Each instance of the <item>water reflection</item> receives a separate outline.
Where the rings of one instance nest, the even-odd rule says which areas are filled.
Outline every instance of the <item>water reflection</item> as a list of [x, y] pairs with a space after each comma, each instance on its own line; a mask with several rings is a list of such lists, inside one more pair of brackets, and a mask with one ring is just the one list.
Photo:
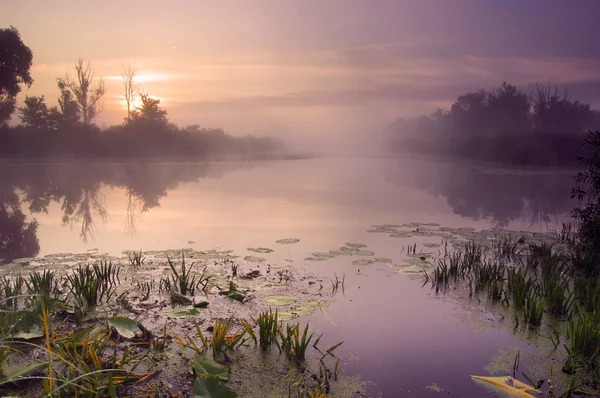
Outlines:
[[407, 161], [392, 161], [385, 169], [385, 175], [387, 180], [398, 186], [414, 186], [435, 196], [444, 198], [455, 214], [475, 220], [489, 220], [495, 228], [506, 228], [513, 221], [522, 221], [527, 229], [546, 228], [559, 224], [559, 216], [566, 214], [575, 205], [570, 197], [570, 191], [574, 184], [573, 173], [565, 172], [503, 170], [468, 167], [450, 163], [412, 162], [412, 167], [407, 168]]
[[[62, 214], [61, 224], [78, 231], [80, 238], [84, 243], [93, 238], [99, 223], [104, 224], [108, 216], [105, 199], [102, 193], [102, 187], [123, 188], [127, 196], [126, 222], [124, 228], [127, 233], [132, 234], [136, 232], [136, 223], [141, 214], [160, 205], [160, 199], [183, 182], [190, 182], [209, 177], [220, 178], [225, 172], [240, 166], [235, 163], [206, 163], [193, 165], [179, 164], [80, 165], [5, 165], [0, 168], [0, 262], [6, 262], [19, 257], [32, 257], [39, 253], [40, 247], [37, 236], [38, 223], [34, 218], [36, 214], [48, 214], [51, 203], [59, 203]], [[28, 209], [33, 216], [29, 217], [23, 213], [23, 209]]]
[[28, 221], [27, 217], [21, 210], [19, 197], [14, 191], [0, 185], [0, 264], [4, 258], [9, 260], [20, 257], [31, 257], [35, 256], [39, 253], [40, 247], [37, 235], [38, 223], [34, 220]]
[[[268, 225], [268, 220], [284, 229], [303, 224], [318, 229], [326, 219], [343, 229], [348, 228], [345, 220], [352, 219], [363, 228], [380, 221], [387, 222], [423, 215], [424, 208], [439, 220], [452, 213], [471, 220], [483, 220], [482, 226], [507, 227], [516, 221], [524, 222], [525, 228], [538, 229], [553, 224], [573, 206], [569, 193], [574, 180], [569, 173], [546, 173], [469, 168], [455, 164], [406, 160], [363, 160], [312, 160], [292, 162], [235, 162], [188, 164], [21, 165], [4, 165], [0, 167], [0, 261], [36, 255], [39, 251], [37, 217], [40, 221], [46, 214], [44, 227], [55, 225], [69, 226], [84, 243], [94, 238], [97, 231], [104, 227], [111, 212], [124, 216], [122, 231], [131, 236], [136, 235], [142, 215], [158, 207], [169, 192], [182, 195], [176, 205], [169, 201], [171, 210], [177, 210], [178, 217], [195, 218], [184, 226], [170, 214], [161, 220], [160, 232], [164, 238], [179, 230], [194, 236], [199, 225], [209, 219], [233, 226], [230, 233], [255, 224]], [[212, 184], [197, 184], [201, 179], [212, 178], [218, 179], [235, 170], [248, 171]], [[431, 203], [423, 208], [422, 201], [441, 197], [450, 208]], [[53, 233], [47, 232], [43, 243], [58, 239]], [[182, 183], [196, 183], [183, 190]], [[256, 213], [254, 218], [246, 216], [247, 211]], [[249, 232], [255, 235], [266, 231], [265, 227], [261, 231]]]

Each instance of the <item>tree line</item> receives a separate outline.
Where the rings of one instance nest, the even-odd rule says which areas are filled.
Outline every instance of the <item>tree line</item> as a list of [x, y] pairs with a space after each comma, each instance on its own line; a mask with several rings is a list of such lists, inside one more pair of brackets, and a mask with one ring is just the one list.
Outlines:
[[[136, 69], [127, 67], [122, 73], [122, 93], [127, 109], [127, 115], [121, 124], [102, 129], [94, 123], [96, 118], [104, 109], [104, 99], [107, 89], [103, 79], [95, 78], [90, 62], [80, 58], [75, 65], [73, 76], [68, 73], [57, 79], [58, 97], [56, 106], [48, 106], [45, 96], [26, 96], [22, 106], [16, 107], [16, 98], [22, 88], [31, 86], [33, 82], [30, 72], [34, 54], [22, 41], [16, 28], [0, 29], [0, 47], [4, 49], [0, 54], [0, 156], [7, 157], [44, 158], [61, 157], [98, 157], [102, 158], [125, 157], [129, 158], [168, 157], [213, 158], [271, 158], [285, 152], [285, 147], [281, 141], [266, 137], [236, 137], [226, 134], [222, 129], [202, 128], [197, 124], [181, 128], [169, 122], [166, 110], [161, 107], [160, 100], [144, 92], [136, 80]], [[12, 127], [8, 122], [16, 111], [22, 124]]]
[[406, 152], [524, 165], [575, 165], [584, 150], [580, 144], [585, 131], [600, 128], [600, 111], [592, 109], [589, 105], [573, 99], [568, 91], [562, 91], [557, 87], [537, 83], [529, 86], [527, 92], [505, 82], [496, 89], [489, 91], [483, 90], [467, 93], [458, 97], [449, 110], [438, 110], [430, 115], [397, 119], [388, 128], [385, 135], [386, 143], [392, 154]]

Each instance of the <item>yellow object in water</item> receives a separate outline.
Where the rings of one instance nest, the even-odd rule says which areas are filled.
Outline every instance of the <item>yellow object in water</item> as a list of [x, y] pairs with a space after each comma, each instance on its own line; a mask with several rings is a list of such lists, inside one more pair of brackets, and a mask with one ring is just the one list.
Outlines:
[[483, 386], [488, 386], [498, 390], [500, 390], [510, 396], [517, 397], [533, 397], [532, 393], [542, 393], [533, 387], [513, 378], [510, 376], [490, 377], [480, 376], [471, 376], [472, 379], [479, 382], [482, 382]]

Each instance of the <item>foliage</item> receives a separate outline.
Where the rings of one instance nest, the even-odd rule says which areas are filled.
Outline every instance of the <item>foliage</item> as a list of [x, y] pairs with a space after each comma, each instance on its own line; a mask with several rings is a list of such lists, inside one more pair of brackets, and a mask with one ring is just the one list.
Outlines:
[[32, 65], [33, 54], [29, 48], [22, 41], [18, 31], [15, 27], [11, 26], [6, 29], [0, 29], [0, 62], [0, 125], [4, 123], [9, 119], [15, 108], [15, 98], [21, 90], [21, 85], [24, 84], [29, 87], [33, 81], [30, 74], [30, 69]]
[[65, 89], [71, 92], [74, 100], [78, 107], [83, 125], [87, 125], [91, 124], [93, 120], [103, 109], [103, 97], [107, 90], [103, 80], [99, 79], [95, 89], [92, 84], [95, 79], [93, 71], [89, 62], [86, 63], [81, 57], [75, 65], [76, 79], [71, 78], [68, 74], [64, 78], [59, 78], [58, 82], [61, 90]]
[[571, 100], [567, 93], [560, 97], [557, 89], [539, 85], [531, 86], [529, 94], [505, 82], [495, 90], [489, 91], [481, 90], [459, 96], [449, 111], [439, 110], [428, 116], [398, 119], [387, 128], [385, 135], [386, 150], [394, 154], [404, 151], [433, 155], [463, 158], [472, 161], [488, 161], [524, 165], [575, 165], [575, 158], [583, 153], [578, 143], [586, 128], [600, 128], [600, 111], [592, 110], [589, 105]]
[[[585, 248], [589, 248], [593, 253], [597, 253], [597, 248], [600, 247], [600, 130], [594, 132], [590, 131], [586, 136], [583, 144], [591, 150], [591, 155], [587, 157], [580, 157], [579, 159], [588, 169], [578, 172], [576, 179], [579, 186], [572, 191], [572, 197], [576, 197], [583, 205], [574, 209], [572, 214], [579, 224], [579, 231], [580, 241]], [[600, 271], [598, 267], [598, 257], [596, 256], [593, 272], [597, 275]]]

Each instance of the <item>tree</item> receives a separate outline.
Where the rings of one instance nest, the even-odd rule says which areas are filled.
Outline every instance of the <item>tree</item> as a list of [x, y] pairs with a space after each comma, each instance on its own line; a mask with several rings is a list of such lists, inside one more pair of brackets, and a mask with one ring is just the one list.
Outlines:
[[528, 96], [513, 85], [503, 82], [501, 86], [488, 95], [488, 120], [490, 124], [489, 129], [497, 133], [522, 133], [530, 131], [530, 102]]
[[140, 120], [156, 122], [167, 123], [167, 111], [160, 108], [160, 100], [151, 97], [147, 94], [140, 94], [140, 98], [142, 103], [142, 107], [137, 107], [132, 113], [132, 120]]
[[92, 123], [93, 119], [103, 110], [103, 97], [107, 90], [103, 80], [99, 79], [98, 85], [94, 88], [91, 86], [94, 79], [94, 74], [89, 63], [80, 58], [75, 67], [77, 75], [76, 80], [71, 79], [67, 73], [65, 79], [59, 79], [59, 89], [63, 87], [71, 92], [75, 103], [76, 103], [84, 125], [88, 125]]
[[124, 96], [127, 108], [127, 121], [131, 121], [132, 119], [133, 104], [136, 97], [138, 96], [140, 87], [135, 81], [136, 75], [136, 68], [130, 67], [123, 70], [121, 74], [122, 77], [123, 89], [124, 90], [123, 95]]
[[30, 74], [30, 70], [32, 63], [33, 55], [30, 49], [21, 40], [19, 33], [15, 27], [11, 26], [7, 29], [0, 29], [0, 124], [4, 123], [10, 119], [10, 115], [14, 112], [16, 102], [15, 97], [21, 90], [21, 85], [24, 84], [29, 87], [33, 82]]
[[575, 197], [583, 204], [572, 211], [573, 216], [579, 223], [579, 234], [583, 244], [597, 250], [600, 246], [600, 131], [589, 131], [586, 136], [583, 143], [590, 151], [588, 156], [578, 158], [588, 169], [577, 173], [576, 180], [579, 186], [573, 189], [571, 195], [573, 199]]
[[81, 113], [77, 104], [73, 99], [72, 93], [62, 79], [58, 79], [58, 84], [61, 94], [58, 100], [59, 107], [51, 107], [49, 110], [48, 122], [50, 128], [58, 129], [61, 128], [70, 128], [80, 123]]
[[48, 128], [49, 111], [45, 102], [44, 96], [39, 97], [33, 96], [26, 96], [23, 107], [19, 107], [20, 119], [25, 126], [37, 129]]
[[532, 106], [532, 113], [534, 128], [538, 131], [549, 133], [580, 133], [588, 129], [598, 128], [600, 126], [595, 125], [595, 113], [588, 104], [584, 104], [577, 101], [571, 101], [571, 96], [569, 92], [565, 90], [561, 94], [556, 86], [536, 84], [530, 87], [529, 94]]

